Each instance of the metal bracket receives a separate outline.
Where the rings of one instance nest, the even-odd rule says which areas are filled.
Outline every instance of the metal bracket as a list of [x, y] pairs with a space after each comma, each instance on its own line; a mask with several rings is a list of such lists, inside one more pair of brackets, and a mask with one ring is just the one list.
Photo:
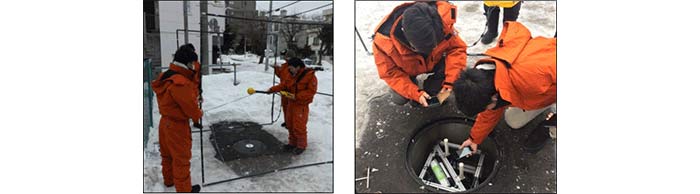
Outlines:
[[[459, 179], [457, 174], [454, 170], [452, 166], [453, 165], [447, 165], [447, 170], [451, 176], [451, 177], [456, 184], [460, 191], [466, 191], [465, 187]], [[450, 164], [448, 160], [445, 156], [445, 153], [441, 150], [439, 145], [436, 145], [434, 148], [440, 158], [443, 162], [445, 164]]]
[[482, 166], [485, 156], [485, 154], [480, 154], [480, 158], [478, 164], [478, 165], [475, 170], [474, 177], [475, 180], [474, 180], [472, 188], [475, 188], [479, 183], [478, 184], [479, 180], [478, 179], [480, 175]]

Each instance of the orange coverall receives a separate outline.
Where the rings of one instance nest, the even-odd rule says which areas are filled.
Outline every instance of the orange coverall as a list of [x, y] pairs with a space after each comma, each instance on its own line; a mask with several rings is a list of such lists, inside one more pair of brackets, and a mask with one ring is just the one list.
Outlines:
[[190, 175], [191, 141], [191, 135], [189, 119], [193, 119], [194, 122], [198, 122], [202, 115], [197, 103], [198, 87], [195, 81], [194, 72], [188, 69], [170, 63], [170, 70], [176, 73], [167, 78], [163, 78], [164, 73], [160, 74], [157, 79], [152, 82], [153, 89], [156, 94], [160, 113], [162, 115], [159, 126], [159, 136], [160, 150], [162, 161], [162, 172], [164, 180], [164, 184], [169, 186], [174, 184], [177, 192], [190, 192], [192, 187]]

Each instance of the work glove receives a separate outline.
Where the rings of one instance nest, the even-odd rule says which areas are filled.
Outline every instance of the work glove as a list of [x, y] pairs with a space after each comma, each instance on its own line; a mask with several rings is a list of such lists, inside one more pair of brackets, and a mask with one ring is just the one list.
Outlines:
[[279, 93], [283, 96], [291, 99], [295, 99], [295, 95], [292, 93], [285, 91], [280, 91]]
[[201, 123], [195, 122], [193, 125], [194, 127], [200, 129], [200, 130], [204, 128], [203, 127]]

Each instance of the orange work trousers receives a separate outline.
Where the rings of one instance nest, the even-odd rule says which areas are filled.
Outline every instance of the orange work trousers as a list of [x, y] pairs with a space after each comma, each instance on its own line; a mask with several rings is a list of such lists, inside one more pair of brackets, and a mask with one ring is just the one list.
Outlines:
[[190, 192], [192, 187], [191, 183], [190, 170], [191, 148], [192, 144], [190, 127], [188, 120], [177, 120], [164, 116], [160, 118], [159, 131], [160, 152], [162, 160], [162, 173], [165, 185], [170, 186], [174, 184], [177, 192]]
[[307, 127], [306, 125], [308, 120], [309, 112], [308, 104], [300, 105], [295, 103], [289, 102], [285, 111], [285, 117], [286, 127], [289, 133], [288, 141], [289, 139], [289, 144], [297, 147], [301, 149], [306, 149], [307, 145]]

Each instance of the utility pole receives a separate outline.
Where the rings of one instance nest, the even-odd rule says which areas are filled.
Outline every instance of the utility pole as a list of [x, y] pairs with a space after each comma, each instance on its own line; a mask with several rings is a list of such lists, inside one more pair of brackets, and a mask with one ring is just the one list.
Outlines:
[[[188, 40], [188, 20], [187, 9], [188, 1], [184, 0], [186, 1], [183, 1], [183, 8], [184, 26], [184, 38], [185, 44], [189, 43]], [[179, 48], [180, 45], [175, 45]]]
[[200, 56], [201, 60], [200, 60], [202, 67], [202, 75], [209, 75], [209, 65], [211, 64], [209, 61], [208, 36], [209, 38], [208, 27], [207, 11], [208, 5], [208, 1], [200, 1], [200, 50]]
[[267, 44], [265, 52], [265, 70], [267, 73], [269, 64], [269, 59], [267, 55], [268, 53], [268, 51], [272, 51], [272, 44], [273, 38], [271, 38], [272, 30], [272, 22], [271, 24], [272, 18], [272, 0], [270, 0], [269, 3], [269, 11], [268, 23], [267, 25], [268, 27], [266, 39], [267, 39]]

